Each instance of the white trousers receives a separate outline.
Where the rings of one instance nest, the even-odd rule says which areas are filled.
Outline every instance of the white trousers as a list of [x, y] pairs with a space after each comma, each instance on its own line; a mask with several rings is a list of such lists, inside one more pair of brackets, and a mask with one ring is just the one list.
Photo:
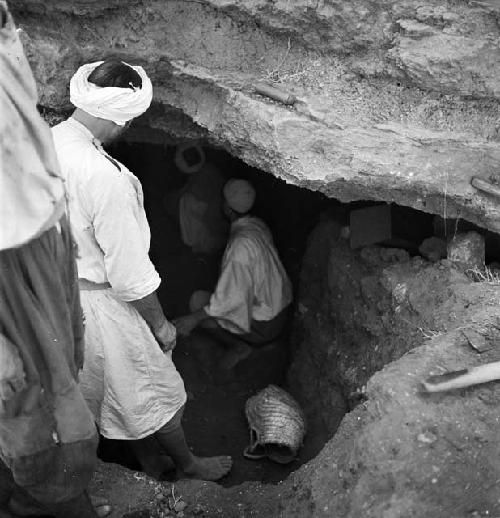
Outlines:
[[147, 324], [133, 306], [116, 298], [111, 289], [89, 291], [81, 290], [81, 301], [85, 319], [85, 353], [84, 366], [80, 376], [81, 390], [96, 420], [102, 435], [112, 439], [140, 439], [154, 433], [170, 420], [186, 401], [186, 394], [183, 381], [172, 360], [171, 352], [164, 354], [155, 339]]

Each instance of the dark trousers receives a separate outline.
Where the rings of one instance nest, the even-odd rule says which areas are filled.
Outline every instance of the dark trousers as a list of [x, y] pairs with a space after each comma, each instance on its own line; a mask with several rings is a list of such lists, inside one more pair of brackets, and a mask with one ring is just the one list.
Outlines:
[[[21, 247], [0, 251], [0, 331], [17, 349], [23, 362], [27, 387], [5, 402], [0, 403], [0, 451], [3, 484], [17, 500], [29, 502], [30, 498], [59, 516], [95, 516], [84, 492], [90, 480], [96, 461], [97, 434], [92, 416], [77, 386], [77, 373], [83, 362], [83, 326], [72, 241], [67, 220], [63, 217], [58, 228], [54, 227]], [[66, 507], [70, 501], [80, 514], [61, 514], [57, 509]], [[10, 471], [10, 478], [6, 473], [5, 465]]]

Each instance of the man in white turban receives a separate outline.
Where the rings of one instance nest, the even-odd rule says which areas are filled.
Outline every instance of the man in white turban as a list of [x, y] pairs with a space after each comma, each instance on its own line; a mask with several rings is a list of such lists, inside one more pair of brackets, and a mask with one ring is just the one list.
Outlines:
[[101, 145], [116, 139], [129, 123], [148, 108], [152, 99], [152, 84], [142, 67], [129, 65], [120, 61], [111, 60], [82, 65], [70, 82], [70, 98], [76, 109], [71, 118], [52, 128], [55, 146], [68, 189], [72, 228], [78, 247], [78, 267], [82, 306], [86, 320], [85, 339], [85, 360], [80, 379], [81, 389], [103, 436], [111, 439], [138, 440], [155, 437], [183, 475], [208, 480], [218, 480], [230, 470], [232, 459], [226, 456], [203, 458], [194, 456], [186, 444], [181, 422], [186, 395], [182, 379], [172, 361], [172, 352], [176, 339], [176, 329], [166, 318], [156, 295], [161, 280], [149, 258], [150, 232], [143, 204], [143, 192], [140, 182], [125, 166], [108, 155]]
[[276, 339], [282, 332], [287, 319], [287, 309], [292, 300], [291, 284], [274, 245], [270, 230], [262, 220], [250, 215], [256, 196], [255, 188], [247, 181], [242, 179], [231, 179], [223, 187], [223, 212], [231, 223], [230, 234], [223, 258], [219, 278], [213, 294], [199, 290], [192, 295], [190, 302], [191, 313], [174, 321], [179, 335], [187, 336], [200, 324], [217, 337], [228, 350], [222, 362], [224, 368], [231, 368], [251, 353], [253, 347], [269, 343]]

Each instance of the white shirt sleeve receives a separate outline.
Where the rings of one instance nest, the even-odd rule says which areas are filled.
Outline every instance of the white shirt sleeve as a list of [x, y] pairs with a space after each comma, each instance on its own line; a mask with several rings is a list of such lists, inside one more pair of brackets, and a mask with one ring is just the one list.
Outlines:
[[241, 334], [249, 332], [251, 324], [254, 292], [253, 285], [253, 278], [249, 266], [239, 261], [231, 260], [224, 261], [224, 263], [215, 291], [211, 297], [209, 305], [204, 308], [209, 316], [216, 318], [221, 326], [234, 333]]
[[95, 238], [103, 252], [105, 269], [108, 280], [117, 296], [127, 302], [140, 299], [154, 292], [160, 284], [161, 280], [149, 258], [149, 239], [145, 238], [139, 221], [140, 213], [143, 209], [139, 204], [134, 188], [126, 176], [120, 176], [118, 171], [109, 170], [115, 167], [103, 158], [100, 164], [109, 169], [88, 184], [88, 197], [87, 202], [91, 208], [92, 216], [92, 222]]

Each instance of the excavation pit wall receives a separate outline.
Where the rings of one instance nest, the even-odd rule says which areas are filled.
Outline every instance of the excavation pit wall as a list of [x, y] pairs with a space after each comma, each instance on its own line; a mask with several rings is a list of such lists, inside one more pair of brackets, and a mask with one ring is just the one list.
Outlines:
[[[498, 511], [498, 494], [492, 480], [499, 480], [498, 415], [499, 389], [495, 383], [448, 394], [427, 396], [420, 393], [420, 381], [428, 376], [500, 359], [498, 308], [500, 293], [497, 283], [474, 282], [447, 259], [432, 263], [418, 255], [418, 244], [439, 229], [431, 216], [398, 206], [392, 208], [397, 235], [388, 243], [353, 249], [341, 235], [350, 213], [360, 205], [345, 205], [294, 187], [252, 169], [220, 150], [206, 148], [207, 159], [228, 173], [254, 180], [261, 194], [258, 210], [274, 230], [280, 252], [296, 287], [293, 324], [289, 338], [291, 365], [286, 374], [282, 368], [263, 375], [286, 388], [300, 401], [308, 417], [309, 435], [296, 463], [279, 473], [264, 464], [241, 465], [241, 453], [247, 437], [241, 402], [238, 431], [231, 425], [229, 412], [217, 423], [210, 423], [211, 414], [192, 431], [187, 424], [188, 439], [199, 454], [216, 453], [196, 438], [210, 436], [209, 427], [221, 428], [229, 435], [236, 430], [242, 437], [228, 436], [226, 446], [245, 437], [235, 453], [237, 477], [221, 485], [191, 481], [176, 482], [173, 489], [187, 502], [186, 516], [281, 516], [374, 516], [465, 516], [470, 512], [490, 513]], [[166, 232], [165, 221], [159, 218], [164, 190], [158, 188], [160, 166], [166, 176], [172, 166], [173, 148], [137, 144], [118, 145], [111, 151], [134, 170], [143, 183], [152, 228], [153, 256], [157, 266]], [[111, 498], [119, 509], [150, 510], [153, 514], [165, 506], [173, 486], [112, 465], [101, 464], [95, 478], [94, 486]], [[182, 275], [166, 275], [163, 302], [171, 314], [184, 311], [188, 293], [179, 302], [168, 296], [168, 279], [185, 287]], [[462, 332], [465, 327], [482, 334], [493, 347], [480, 355], [471, 348]], [[243, 377], [254, 374], [259, 380], [269, 366], [268, 361], [248, 363], [237, 373]], [[228, 380], [227, 385], [214, 378], [220, 397], [229, 399], [238, 388], [238, 380]], [[208, 408], [195, 390], [191, 390], [186, 420], [192, 407], [200, 417]], [[196, 369], [209, 367], [211, 350], [192, 343], [190, 347], [198, 348]], [[178, 356], [187, 379], [200, 379], [200, 373]], [[452, 222], [453, 229], [464, 224]]]
[[[229, 517], [370, 517], [442, 517], [495, 516], [499, 511], [500, 450], [498, 444], [499, 387], [497, 382], [449, 393], [429, 395], [421, 393], [420, 382], [431, 375], [500, 360], [498, 319], [499, 283], [474, 282], [446, 260], [434, 263], [388, 248], [370, 247], [353, 252], [339, 236], [338, 218], [325, 216], [310, 235], [303, 263], [292, 337], [294, 360], [288, 376], [288, 388], [301, 399], [308, 414], [321, 420], [327, 442], [318, 454], [277, 485], [248, 482], [229, 489], [210, 482], [177, 481], [173, 491], [187, 503], [186, 516]], [[162, 484], [112, 465], [100, 465], [93, 486], [112, 499], [118, 511], [128, 509], [158, 511], [173, 489], [169, 483]], [[492, 349], [478, 355], [470, 346], [461, 331], [467, 327], [485, 336]]]
[[[320, 417], [329, 433], [334, 433], [346, 409], [352, 410], [363, 398], [364, 386], [370, 377], [385, 366], [435, 336], [444, 334], [458, 325], [465, 328], [467, 324], [462, 319], [463, 308], [469, 304], [467, 292], [471, 280], [449, 260], [444, 259], [436, 263], [430, 262], [418, 253], [416, 240], [428, 237], [439, 218], [433, 223], [423, 214], [393, 206], [393, 213], [399, 212], [399, 219], [406, 213], [403, 230], [409, 231], [408, 225], [421, 226], [412, 237], [407, 234], [398, 240], [406, 247], [394, 248], [397, 238], [390, 240], [383, 246], [373, 245], [352, 250], [347, 239], [341, 239], [341, 221], [328, 213], [323, 214], [321, 220], [310, 236], [306, 253], [303, 259], [292, 341], [294, 357], [288, 378], [306, 404], [311, 416]], [[491, 237], [491, 249], [499, 241]]]
[[[290, 477], [282, 506], [284, 516], [332, 516], [367, 517], [396, 516], [441, 517], [496, 514], [500, 505], [498, 489], [491, 479], [499, 480], [498, 413], [491, 413], [500, 392], [498, 383], [432, 396], [421, 393], [421, 382], [430, 375], [461, 369], [500, 359], [498, 307], [500, 294], [498, 283], [474, 282], [447, 259], [432, 263], [416, 254], [412, 256], [402, 249], [372, 246], [353, 251], [340, 236], [341, 230], [337, 217], [325, 215], [310, 236], [303, 263], [294, 326], [294, 359], [287, 379], [304, 398], [309, 415], [321, 420], [326, 430], [335, 433], [318, 456]], [[462, 333], [471, 329], [485, 338], [491, 349], [478, 355]], [[337, 426], [343, 403], [350, 410]]]

